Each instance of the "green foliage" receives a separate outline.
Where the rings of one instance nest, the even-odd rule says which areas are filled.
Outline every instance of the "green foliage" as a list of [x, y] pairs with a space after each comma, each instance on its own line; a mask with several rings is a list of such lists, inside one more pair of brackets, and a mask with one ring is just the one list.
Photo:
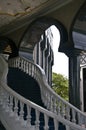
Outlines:
[[52, 80], [52, 87], [55, 92], [66, 100], [68, 100], [68, 79], [64, 76], [60, 74], [53, 73]]

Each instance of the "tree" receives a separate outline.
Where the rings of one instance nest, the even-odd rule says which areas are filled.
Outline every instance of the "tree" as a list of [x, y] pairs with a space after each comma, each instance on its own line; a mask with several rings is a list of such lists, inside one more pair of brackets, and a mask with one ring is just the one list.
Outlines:
[[60, 74], [54, 73], [53, 72], [52, 79], [52, 87], [55, 92], [66, 100], [68, 100], [68, 79], [64, 76]]

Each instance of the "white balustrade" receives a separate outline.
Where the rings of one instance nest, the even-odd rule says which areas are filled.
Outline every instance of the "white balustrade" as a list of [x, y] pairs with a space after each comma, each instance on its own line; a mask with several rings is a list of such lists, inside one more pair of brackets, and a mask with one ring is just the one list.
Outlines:
[[[75, 124], [78, 124], [80, 127], [82, 124], [86, 124], [86, 115], [78, 109], [63, 99], [58, 95], [54, 92], [48, 84], [46, 80], [45, 74], [43, 70], [37, 65], [36, 65], [32, 62], [31, 62], [28, 60], [22, 57], [19, 57], [9, 60], [9, 67], [17, 67], [28, 74], [29, 75], [35, 78], [35, 81], [36, 79], [40, 87], [41, 93], [41, 97], [44, 104], [47, 108], [49, 110], [53, 112], [61, 118], [65, 119], [66, 120], [71, 123], [71, 122]], [[44, 117], [46, 121], [45, 122], [45, 130], [48, 130], [48, 116], [44, 114]], [[37, 116], [36, 123], [36, 127], [40, 126], [39, 125], [38, 117]], [[31, 119], [29, 115], [28, 114], [27, 118], [30, 125], [30, 119]], [[36, 116], [37, 114], [38, 113], [40, 112], [36, 110]], [[66, 125], [67, 129], [72, 127], [67, 127], [69, 125]], [[56, 128], [56, 124], [55, 122], [55, 126]], [[81, 116], [82, 118], [79, 117]], [[12, 111], [12, 108], [11, 109]]]
[[40, 113], [36, 108], [35, 112], [36, 110], [36, 121], [35, 122], [36, 130], [39, 130], [39, 125], [40, 127], [39, 123], [40, 123], [39, 119], [39, 115]]

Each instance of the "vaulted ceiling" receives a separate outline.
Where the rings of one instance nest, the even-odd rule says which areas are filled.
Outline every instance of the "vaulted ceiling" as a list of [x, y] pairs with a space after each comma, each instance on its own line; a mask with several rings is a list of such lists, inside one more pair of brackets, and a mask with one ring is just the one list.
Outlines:
[[[72, 29], [75, 30], [82, 31], [86, 32], [86, 10], [85, 6], [83, 10], [82, 6], [85, 4], [85, 0], [10, 0], [2, 1], [0, 0], [0, 36], [4, 36], [9, 38], [14, 41], [17, 46], [19, 46], [20, 42], [22, 38], [22, 37], [27, 29], [27, 28], [31, 27], [35, 20], [36, 20], [43, 17], [43, 18], [45, 17], [53, 20], [58, 21], [66, 28], [68, 35], [69, 36]], [[82, 21], [80, 16], [82, 15], [84, 19], [83, 21]], [[80, 13], [81, 15], [78, 14]], [[69, 40], [70, 42], [70, 39]]]

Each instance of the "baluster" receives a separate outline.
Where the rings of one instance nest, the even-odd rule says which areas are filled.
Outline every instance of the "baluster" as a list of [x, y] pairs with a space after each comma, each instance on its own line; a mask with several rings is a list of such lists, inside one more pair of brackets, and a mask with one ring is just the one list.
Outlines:
[[29, 75], [33, 74], [32, 73], [32, 67], [30, 62], [29, 64]]
[[61, 114], [64, 119], [65, 115], [65, 105], [62, 101], [61, 104], [61, 109], [62, 107], [61, 112]]
[[21, 58], [21, 69], [23, 72], [23, 67], [24, 63], [23, 65], [23, 60]]
[[72, 130], [69, 125], [64, 126], [66, 127], [66, 130]]
[[19, 69], [21, 69], [21, 58], [19, 58]]
[[49, 95], [51, 95], [50, 98], [50, 110], [53, 111], [53, 105], [52, 98], [52, 94]]
[[72, 107], [72, 122], [76, 123], [76, 113], [74, 109]]
[[39, 122], [40, 124], [39, 117], [39, 112], [40, 111], [36, 110], [36, 119], [35, 124], [36, 130], [39, 130]]
[[78, 111], [77, 115], [78, 117], [78, 124], [81, 125], [81, 115]]
[[23, 64], [23, 71], [26, 72], [26, 61], [24, 59]]
[[28, 68], [28, 62], [26, 62], [26, 74], [30, 73], [29, 72], [29, 68], [28, 70], [29, 66]]
[[66, 113], [65, 118], [70, 121], [70, 110], [69, 106], [66, 105], [66, 110], [65, 115]]
[[41, 93], [42, 91], [41, 96], [41, 98], [45, 106], [47, 105], [46, 94], [45, 90], [41, 88]]
[[20, 57], [18, 57], [17, 60], [17, 66], [19, 69], [20, 65]]
[[59, 123], [54, 117], [54, 130], [58, 130]]
[[9, 95], [10, 94], [6, 93], [6, 112], [9, 112]]
[[34, 78], [38, 81], [39, 76], [38, 73], [38, 69], [36, 67], [36, 78]]
[[48, 122], [49, 117], [45, 114], [44, 115], [44, 121], [45, 123], [44, 130], [48, 130], [49, 129]]
[[18, 59], [16, 57], [15, 62], [15, 66], [17, 69], [18, 63]]
[[34, 66], [34, 76], [35, 80], [37, 76], [36, 73], [36, 66]]
[[3, 105], [3, 99], [4, 93], [2, 87], [1, 89], [0, 100], [0, 105]]
[[29, 129], [31, 126], [31, 107], [27, 105], [27, 120], [26, 125]]
[[34, 77], [34, 65], [32, 63], [32, 77]]
[[47, 105], [48, 111], [50, 108], [50, 96], [48, 92], [47, 94]]
[[23, 107], [24, 109], [24, 102], [23, 104], [20, 100], [20, 111], [19, 115], [20, 113], [19, 120], [20, 120], [22, 125], [23, 125], [24, 117], [24, 112]]
[[10, 116], [13, 116], [13, 97], [14, 96], [10, 95], [10, 99], [9, 108]]
[[7, 92], [3, 91], [3, 109], [6, 109], [6, 102], [7, 96], [6, 98], [6, 93]]
[[16, 69], [18, 66], [18, 59], [16, 58], [15, 62], [16, 60]]
[[55, 97], [53, 100], [53, 112], [56, 113], [57, 113], [57, 109], [56, 111], [57, 107], [57, 103]]
[[57, 111], [58, 115], [61, 115], [61, 102], [59, 98], [58, 100]]
[[18, 119], [18, 101], [15, 97], [14, 102], [15, 106], [14, 107], [14, 114], [17, 121]]

